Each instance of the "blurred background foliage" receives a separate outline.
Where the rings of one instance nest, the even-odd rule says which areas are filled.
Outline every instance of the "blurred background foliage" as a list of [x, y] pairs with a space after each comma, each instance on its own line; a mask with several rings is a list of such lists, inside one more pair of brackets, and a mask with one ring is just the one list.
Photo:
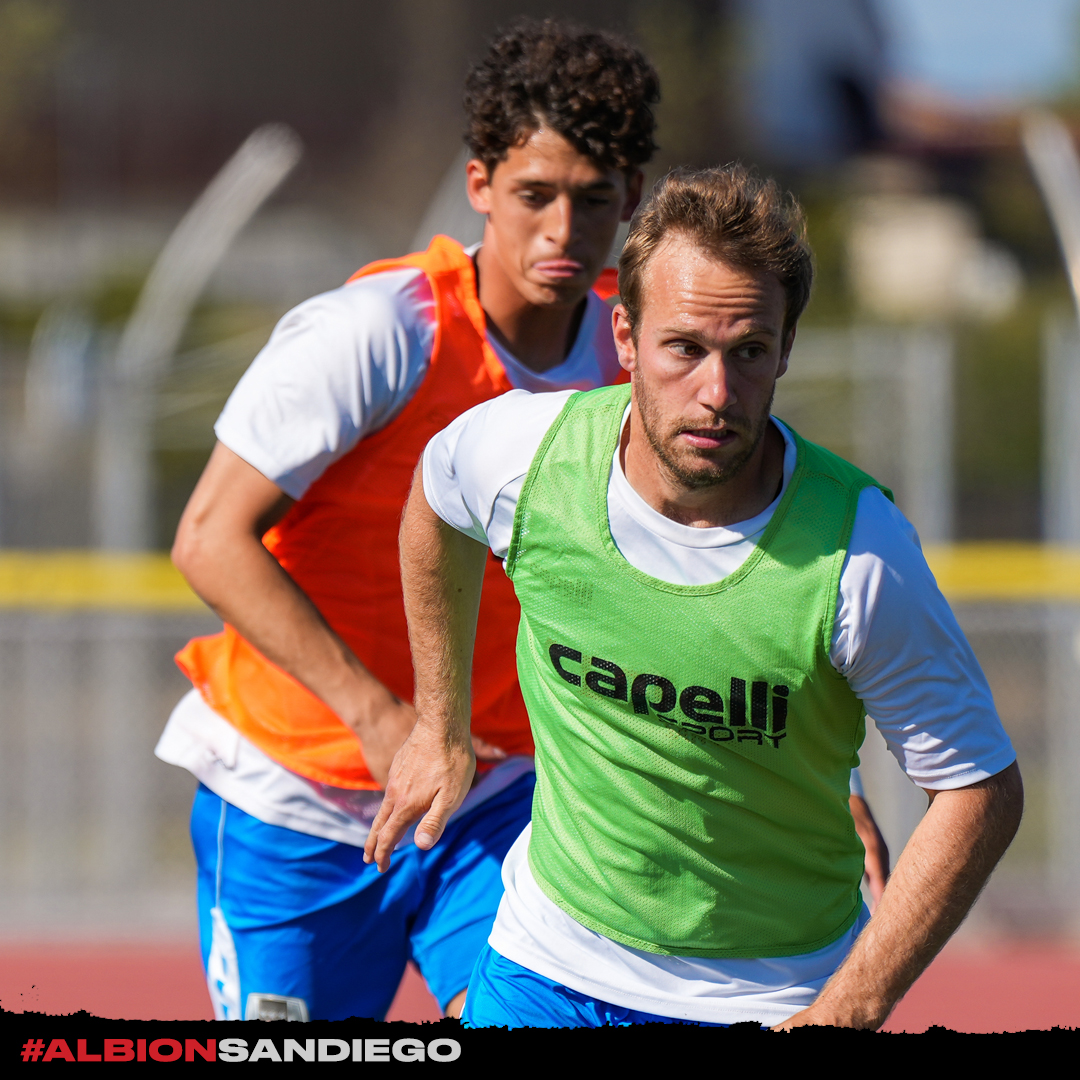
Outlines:
[[34, 152], [27, 144], [31, 131], [25, 121], [36, 100], [46, 94], [62, 47], [67, 23], [64, 8], [48, 0], [6, 0], [0, 7], [0, 162], [11, 169], [16, 158]]
[[[776, 176], [804, 202], [817, 261], [817, 284], [804, 326], [835, 327], [890, 319], [868, 308], [852, 268], [853, 206], [892, 190], [873, 161], [906, 162], [918, 177], [904, 197], [948, 200], [970, 217], [971, 231], [1011, 266], [1015, 295], [995, 308], [935, 315], [956, 342], [957, 536], [1037, 538], [1040, 527], [1040, 349], [1044, 321], [1068, 312], [1068, 294], [1050, 224], [1019, 147], [1016, 102], [991, 109], [909, 91], [889, 67], [889, 23], [870, 0], [820, 0], [793, 6], [766, 0], [580, 0], [573, 2], [405, 0], [388, 6], [365, 0], [186, 0], [0, 0], [0, 447], [19, 439], [22, 384], [35, 329], [52, 303], [77, 301], [93, 328], [93, 348], [86, 360], [91, 377], [117, 339], [156, 252], [183, 211], [251, 130], [270, 119], [291, 124], [306, 145], [302, 165], [242, 237], [193, 314], [168, 381], [158, 427], [156, 545], [167, 547], [181, 507], [210, 449], [215, 412], [282, 312], [308, 294], [333, 287], [365, 260], [405, 251], [432, 195], [459, 152], [461, 77], [495, 30], [520, 15], [568, 16], [629, 35], [648, 53], [662, 75], [663, 99], [657, 111], [661, 149], [649, 171], [650, 181], [671, 167], [742, 160]], [[15, 500], [17, 452], [0, 465], [0, 543], [47, 546], [92, 538], [78, 527], [53, 536], [20, 530]], [[1062, 115], [1080, 125], [1080, 92], [1070, 85], [1050, 97]], [[816, 83], [799, 83], [811, 66]]]

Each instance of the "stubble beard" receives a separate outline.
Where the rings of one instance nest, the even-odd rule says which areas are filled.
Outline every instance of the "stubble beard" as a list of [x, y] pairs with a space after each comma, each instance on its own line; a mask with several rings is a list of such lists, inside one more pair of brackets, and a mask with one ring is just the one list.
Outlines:
[[[698, 490], [728, 483], [742, 471], [758, 449], [768, 427], [775, 388], [771, 391], [765, 411], [747, 424], [740, 418], [733, 421], [726, 417], [722, 417], [728, 429], [749, 435], [744, 451], [723, 462], [710, 458], [707, 453], [690, 451], [681, 455], [682, 460], [672, 452], [672, 445], [680, 431], [700, 425], [682, 423], [671, 430], [671, 434], [665, 439], [663, 432], [664, 422], [644, 380], [639, 377], [633, 380], [638, 409], [644, 434], [662, 466], [676, 482], [689, 490]], [[690, 461], [696, 463], [696, 468], [690, 465]]]

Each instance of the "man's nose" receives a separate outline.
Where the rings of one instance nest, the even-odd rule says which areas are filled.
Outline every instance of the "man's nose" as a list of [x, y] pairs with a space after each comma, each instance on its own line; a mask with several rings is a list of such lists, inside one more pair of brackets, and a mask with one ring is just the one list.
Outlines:
[[548, 204], [545, 220], [545, 231], [547, 239], [555, 246], [564, 251], [569, 248], [574, 226], [573, 202], [568, 194], [559, 194]]
[[698, 367], [700, 382], [697, 398], [699, 404], [717, 413], [722, 412], [735, 404], [738, 400], [731, 369], [721, 356], [711, 356]]

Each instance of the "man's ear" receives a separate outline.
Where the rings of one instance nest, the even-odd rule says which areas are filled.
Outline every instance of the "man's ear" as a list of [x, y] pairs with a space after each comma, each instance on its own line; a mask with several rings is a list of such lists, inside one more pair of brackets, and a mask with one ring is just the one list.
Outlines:
[[644, 181], [644, 174], [642, 170], [637, 170], [627, 177], [627, 194], [620, 217], [620, 221], [629, 221], [641, 201]]
[[633, 372], [636, 368], [637, 351], [629, 318], [625, 307], [621, 304], [616, 304], [612, 311], [612, 329], [619, 362], [622, 368], [629, 372]]
[[470, 204], [475, 211], [481, 214], [490, 214], [490, 189], [491, 175], [486, 165], [479, 159], [469, 159], [466, 168], [466, 176], [467, 194]]

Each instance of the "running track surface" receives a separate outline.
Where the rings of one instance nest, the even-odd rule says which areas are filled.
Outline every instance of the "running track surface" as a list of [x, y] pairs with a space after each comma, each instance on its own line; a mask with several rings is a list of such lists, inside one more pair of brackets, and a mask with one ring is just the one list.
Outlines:
[[[84, 1010], [99, 1016], [136, 1019], [212, 1019], [196, 946], [182, 943], [136, 944], [132, 943], [18, 944], [0, 944], [0, 1004], [5, 1010], [62, 1013]], [[884, 1030], [921, 1032], [934, 1024], [970, 1033], [1080, 1026], [1080, 949], [1069, 945], [1012, 943], [978, 949], [954, 943], [942, 954], [897, 1008]], [[418, 973], [409, 968], [387, 1019], [415, 1021], [436, 1019], [440, 1013]]]

